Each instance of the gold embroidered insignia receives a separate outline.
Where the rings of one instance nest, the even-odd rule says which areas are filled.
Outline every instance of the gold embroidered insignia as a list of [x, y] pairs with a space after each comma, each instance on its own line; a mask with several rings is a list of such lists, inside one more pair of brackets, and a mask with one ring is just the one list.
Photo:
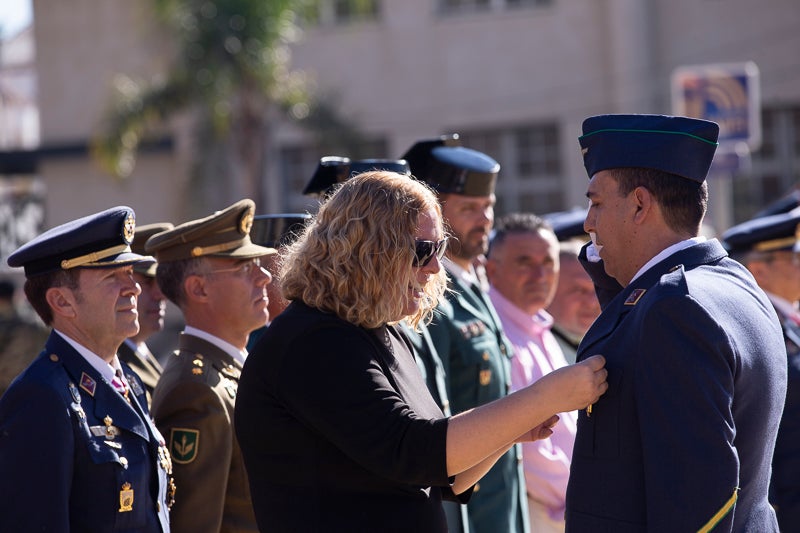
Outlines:
[[130, 244], [133, 240], [135, 232], [135, 218], [131, 213], [126, 219], [124, 223], [123, 232], [123, 237], [126, 243], [126, 244]]
[[130, 483], [126, 482], [122, 486], [119, 496], [120, 504], [119, 512], [128, 512], [132, 511], [132, 507], [134, 499], [134, 492], [131, 487]]
[[252, 210], [248, 209], [244, 215], [241, 218], [239, 222], [239, 231], [243, 234], [249, 234], [254, 220], [254, 215]]

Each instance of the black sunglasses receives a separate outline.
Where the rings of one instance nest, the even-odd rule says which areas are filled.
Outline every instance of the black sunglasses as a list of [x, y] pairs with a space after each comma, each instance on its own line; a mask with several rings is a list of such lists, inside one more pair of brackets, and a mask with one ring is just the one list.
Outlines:
[[413, 263], [413, 267], [423, 267], [430, 263], [435, 255], [440, 261], [446, 252], [447, 238], [443, 239], [438, 241], [420, 240], [415, 240], [415, 257]]

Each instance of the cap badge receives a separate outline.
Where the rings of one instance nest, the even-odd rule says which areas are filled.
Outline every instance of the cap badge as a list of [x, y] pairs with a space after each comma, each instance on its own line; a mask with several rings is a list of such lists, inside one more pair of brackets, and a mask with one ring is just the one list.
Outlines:
[[249, 208], [241, 218], [239, 222], [239, 231], [243, 234], [249, 234], [253, 223], [254, 217], [253, 211]]
[[135, 218], [133, 214], [129, 214], [125, 220], [123, 228], [123, 237], [128, 245], [133, 241], [135, 231]]

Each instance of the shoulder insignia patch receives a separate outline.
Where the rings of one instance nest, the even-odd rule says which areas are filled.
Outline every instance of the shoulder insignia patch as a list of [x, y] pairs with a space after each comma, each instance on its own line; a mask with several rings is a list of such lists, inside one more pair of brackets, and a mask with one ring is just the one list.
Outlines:
[[628, 305], [632, 306], [636, 305], [641, 298], [645, 293], [647, 289], [634, 289], [624, 302], [624, 305]]
[[198, 451], [200, 431], [198, 430], [182, 428], [172, 428], [170, 434], [170, 440], [169, 449], [174, 463], [181, 464], [188, 464], [192, 462], [196, 459]]

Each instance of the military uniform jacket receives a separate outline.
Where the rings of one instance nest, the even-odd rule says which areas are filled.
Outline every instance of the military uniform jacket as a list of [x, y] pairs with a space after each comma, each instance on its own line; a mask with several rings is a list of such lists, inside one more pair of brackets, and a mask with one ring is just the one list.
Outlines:
[[776, 441], [770, 492], [770, 500], [776, 510], [779, 526], [782, 532], [800, 531], [800, 325], [791, 317], [784, 314], [776, 307], [783, 330], [788, 359], [788, 385], [785, 405]]
[[[424, 378], [429, 391], [444, 415], [449, 417], [451, 415], [443, 364], [434, 346], [426, 325], [420, 323], [416, 331], [404, 321], [398, 324], [397, 328], [409, 342], [413, 349], [414, 358]], [[443, 506], [447, 519], [449, 533], [465, 533], [469, 531], [466, 505], [451, 501], [443, 501]]]
[[786, 353], [778, 320], [772, 305], [745, 268], [729, 258], [718, 241], [712, 240], [680, 250], [649, 269], [609, 301], [580, 344], [578, 361], [595, 354], [605, 355], [609, 389], [592, 408], [591, 415], [580, 411], [566, 503], [566, 528], [568, 532], [688, 532], [715, 525], [714, 531], [777, 532], [777, 522], [767, 499], [772, 453], [786, 392]]
[[167, 440], [172, 459], [176, 488], [175, 503], [170, 515], [173, 532], [244, 532], [257, 531], [247, 478], [240, 449], [234, 432], [233, 417], [241, 365], [230, 355], [211, 343], [191, 335], [181, 333], [178, 349], [168, 360], [161, 378], [153, 394], [152, 411], [156, 424]]
[[149, 418], [141, 383], [125, 363], [121, 363], [132, 392], [130, 403], [57, 333], [51, 332], [44, 351], [19, 377], [0, 401], [0, 532], [52, 531], [57, 532], [169, 532], [167, 501], [167, 485], [168, 457], [161, 437]]
[[148, 404], [149, 405], [154, 390], [163, 370], [161, 366], [158, 362], [151, 358], [144, 359], [135, 351], [131, 344], [126, 341], [118, 348], [118, 358], [129, 365], [141, 380], [145, 387]]
[[[428, 329], [431, 338], [444, 366], [451, 411], [455, 414], [495, 400], [508, 394], [510, 390], [510, 359], [513, 355], [513, 347], [502, 332], [500, 322], [489, 299], [476, 287], [470, 287], [467, 283], [448, 273], [449, 290], [445, 300], [441, 302]], [[511, 533], [528, 531], [528, 515], [520, 447], [515, 445], [492, 467], [476, 486], [468, 507], [471, 531], [475, 533]]]

